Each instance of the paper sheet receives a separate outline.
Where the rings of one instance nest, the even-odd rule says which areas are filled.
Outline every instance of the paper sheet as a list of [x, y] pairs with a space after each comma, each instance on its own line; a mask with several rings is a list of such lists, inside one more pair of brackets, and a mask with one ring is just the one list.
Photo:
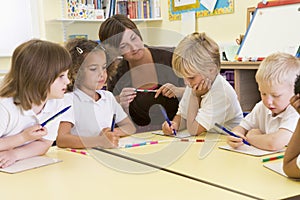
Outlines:
[[217, 0], [201, 0], [200, 3], [201, 4], [205, 7], [211, 12], [213, 12], [214, 9], [217, 2]]
[[17, 161], [17, 162], [10, 166], [5, 168], [0, 168], [0, 171], [8, 173], [16, 173], [44, 166], [56, 163], [63, 161], [58, 159], [44, 156], [36, 156], [34, 157], [33, 157]]
[[265, 167], [283, 176], [287, 177], [288, 176], [284, 173], [283, 168], [283, 162], [278, 162], [274, 163], [267, 163], [263, 165]]
[[260, 156], [272, 154], [280, 152], [282, 152], [285, 150], [271, 151], [267, 151], [256, 148], [252, 146], [244, 145], [240, 146], [239, 148], [235, 149], [228, 145], [224, 146], [219, 146], [219, 148], [236, 152], [241, 153], [242, 153], [255, 156]]
[[[182, 131], [178, 131], [176, 136], [175, 137], [178, 138], [184, 138], [189, 137], [191, 136], [189, 132], [186, 130]], [[152, 133], [154, 134], [167, 136], [172, 137], [173, 137], [175, 136], [173, 135], [164, 135], [163, 131], [153, 131]]]

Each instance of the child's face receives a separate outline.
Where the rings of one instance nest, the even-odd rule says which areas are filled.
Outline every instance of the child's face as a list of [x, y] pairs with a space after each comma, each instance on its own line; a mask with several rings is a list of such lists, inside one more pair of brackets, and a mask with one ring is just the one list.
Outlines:
[[289, 104], [290, 103], [290, 99], [293, 95], [293, 86], [287, 83], [283, 84], [272, 85], [265, 83], [259, 83], [259, 89], [263, 103], [269, 110], [271, 110], [273, 115], [275, 115], [279, 114], [284, 111]]
[[101, 89], [104, 85], [106, 81], [107, 77], [106, 66], [107, 68], [105, 52], [101, 51], [96, 51], [88, 54], [86, 58], [81, 67], [82, 67], [82, 80], [79, 87], [83, 90], [89, 90], [93, 91]]
[[192, 88], [197, 85], [199, 85], [200, 82], [206, 78], [200, 74], [195, 74], [197, 75], [192, 75], [184, 78], [185, 83], [190, 87]]
[[47, 99], [54, 99], [63, 98], [66, 91], [67, 86], [70, 82], [68, 78], [68, 70], [63, 72], [55, 79], [55, 80], [50, 87], [50, 92], [48, 94]]
[[124, 32], [123, 37], [120, 44], [119, 49], [121, 53], [124, 57], [124, 59], [129, 61], [132, 60], [138, 60], [142, 58], [144, 54], [144, 46], [143, 42], [140, 38], [135, 32], [130, 29], [126, 29]]

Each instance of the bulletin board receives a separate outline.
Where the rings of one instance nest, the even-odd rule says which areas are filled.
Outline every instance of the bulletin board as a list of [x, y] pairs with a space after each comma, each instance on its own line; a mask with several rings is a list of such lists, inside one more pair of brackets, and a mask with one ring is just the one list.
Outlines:
[[279, 52], [285, 52], [291, 54], [295, 56], [300, 44], [300, 0], [298, 3], [286, 4], [285, 5], [257, 8], [253, 16], [242, 43], [237, 53], [239, 58], [263, 58], [267, 56], [272, 53]]
[[[201, 0], [196, 0], [200, 2], [200, 7], [195, 10], [196, 14], [196, 17], [201, 17], [217, 15], [225, 14], [229, 14], [234, 12], [234, 0], [216, 0], [216, 4], [214, 9], [213, 12], [211, 12], [205, 7], [201, 4]], [[172, 10], [174, 6], [174, 4], [173, 6], [174, 0], [168, 0], [169, 14], [169, 20], [172, 21], [177, 20], [181, 20], [181, 14], [176, 14], [179, 12], [175, 12]], [[190, 10], [182, 10], [182, 14], [183, 12], [187, 12]]]

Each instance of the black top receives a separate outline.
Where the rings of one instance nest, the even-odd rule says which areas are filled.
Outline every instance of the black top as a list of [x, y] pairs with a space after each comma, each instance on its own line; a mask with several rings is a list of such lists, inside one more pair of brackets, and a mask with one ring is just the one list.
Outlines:
[[[155, 127], [161, 127], [161, 125], [165, 120], [158, 106], [152, 106], [156, 104], [160, 104], [164, 106], [167, 112], [169, 118], [172, 120], [176, 113], [178, 108], [179, 100], [176, 98], [168, 98], [161, 95], [155, 99], [155, 93], [142, 93], [138, 92], [136, 98], [130, 103], [129, 108], [129, 113], [131, 118], [135, 124], [139, 126], [154, 125], [160, 125]], [[185, 87], [183, 79], [176, 76], [172, 69], [172, 59], [174, 48], [168, 47], [147, 47], [150, 51], [154, 62], [158, 79], [158, 87], [150, 89], [158, 89], [162, 85], [166, 83], [170, 83], [178, 87]], [[110, 90], [115, 95], [119, 95], [124, 87], [133, 87], [131, 77], [129, 63], [124, 59], [119, 65], [117, 70], [117, 74], [110, 80], [109, 79], [107, 84], [109, 92]]]

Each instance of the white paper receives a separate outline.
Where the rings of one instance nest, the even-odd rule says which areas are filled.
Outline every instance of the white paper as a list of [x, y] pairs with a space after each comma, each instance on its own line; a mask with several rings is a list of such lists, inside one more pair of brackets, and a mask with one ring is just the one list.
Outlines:
[[241, 153], [242, 153], [255, 156], [260, 156], [272, 154], [280, 152], [282, 152], [285, 150], [271, 151], [267, 151], [259, 149], [253, 146], [250, 146], [245, 144], [241, 146], [240, 147], [235, 149], [228, 145], [224, 146], [219, 146], [219, 148], [236, 152]]
[[207, 8], [210, 12], [214, 12], [213, 11], [217, 2], [217, 0], [201, 0], [200, 3], [202, 5]]
[[[186, 130], [182, 131], [177, 132], [177, 135], [174, 137], [178, 138], [186, 138], [191, 136], [191, 134]], [[173, 137], [175, 136], [173, 135], [164, 135], [163, 131], [153, 131], [152, 133], [154, 134], [168, 136]]]
[[174, 0], [174, 6], [177, 7], [188, 5], [197, 3], [196, 2], [196, 0]]
[[20, 160], [16, 162], [12, 165], [8, 167], [4, 168], [0, 168], [0, 171], [10, 173], [16, 173], [21, 172], [27, 170], [36, 168], [52, 164], [63, 161], [58, 159], [44, 156], [36, 156], [34, 157], [29, 158], [21, 160]]

